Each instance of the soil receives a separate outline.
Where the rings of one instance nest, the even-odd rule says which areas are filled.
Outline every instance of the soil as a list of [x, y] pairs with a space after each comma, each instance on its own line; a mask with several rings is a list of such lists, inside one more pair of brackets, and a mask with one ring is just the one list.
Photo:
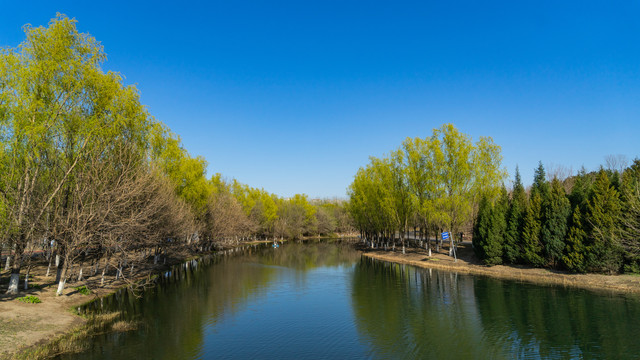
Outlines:
[[387, 251], [380, 249], [361, 248], [365, 256], [381, 260], [397, 263], [407, 264], [425, 268], [432, 268], [469, 274], [487, 276], [502, 279], [519, 281], [545, 285], [556, 285], [587, 289], [601, 292], [626, 293], [640, 294], [640, 276], [634, 275], [573, 274], [555, 270], [517, 266], [507, 266], [503, 265], [487, 266], [480, 263], [474, 253], [470, 242], [460, 244], [457, 254], [457, 261], [452, 257], [448, 256], [448, 247], [436, 254], [433, 250], [431, 258], [424, 249], [412, 248], [407, 248], [406, 254], [402, 254], [401, 248], [396, 247], [396, 251]]
[[[42, 345], [85, 324], [87, 320], [73, 311], [79, 306], [92, 300], [109, 294], [124, 286], [146, 278], [151, 274], [167, 269], [171, 266], [195, 257], [194, 254], [184, 251], [167, 258], [166, 264], [154, 266], [150, 258], [146, 263], [137, 263], [134, 278], [116, 280], [114, 267], [110, 266], [111, 272], [105, 275], [104, 286], [101, 286], [101, 269], [93, 276], [90, 263], [83, 267], [83, 281], [76, 281], [79, 267], [72, 269], [70, 277], [61, 296], [56, 296], [57, 284], [55, 280], [55, 267], [52, 266], [50, 277], [45, 276], [48, 264], [44, 259], [36, 260], [30, 272], [29, 290], [23, 290], [24, 283], [23, 274], [21, 274], [19, 295], [10, 295], [6, 294], [11, 271], [0, 271], [0, 359], [10, 359], [27, 348]], [[42, 302], [35, 304], [21, 302], [17, 299], [29, 295], [37, 296]], [[83, 295], [76, 288], [84, 285], [92, 291], [89, 295]], [[257, 241], [250, 243], [245, 243], [225, 246], [225, 248], [249, 245], [264, 241]], [[128, 276], [128, 268], [123, 271]]]

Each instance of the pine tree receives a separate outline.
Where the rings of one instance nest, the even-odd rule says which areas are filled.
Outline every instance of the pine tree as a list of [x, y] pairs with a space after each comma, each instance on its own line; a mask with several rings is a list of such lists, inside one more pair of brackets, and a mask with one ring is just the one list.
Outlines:
[[624, 171], [622, 175], [621, 188], [622, 216], [621, 220], [622, 224], [622, 243], [625, 253], [624, 255], [625, 259], [624, 271], [632, 273], [640, 273], [640, 159], [636, 159], [632, 165]]
[[537, 267], [545, 266], [545, 260], [542, 254], [543, 250], [543, 246], [540, 240], [541, 230], [541, 215], [540, 217], [542, 200], [539, 192], [533, 192], [529, 205], [526, 209], [523, 225], [521, 239], [522, 237], [522, 258], [525, 263]]
[[487, 256], [486, 251], [488, 236], [490, 227], [492, 207], [489, 200], [486, 195], [481, 197], [476, 221], [474, 226], [472, 244], [477, 257], [484, 262]]
[[609, 179], [605, 170], [601, 169], [598, 174], [593, 186], [593, 193], [588, 203], [587, 220], [590, 226], [588, 234], [588, 268], [592, 271], [605, 271], [610, 273], [619, 271], [622, 263], [622, 248], [620, 236], [620, 226], [619, 221], [621, 214], [621, 206], [618, 193], [611, 185]]
[[544, 246], [545, 254], [546, 258], [555, 266], [560, 258], [565, 247], [564, 239], [568, 229], [568, 220], [571, 211], [570, 202], [560, 181], [555, 178], [553, 179], [551, 189], [543, 203], [544, 210], [543, 225], [541, 235], [541, 239]]
[[527, 200], [525, 191], [521, 181], [521, 179], [518, 167], [516, 167], [515, 180], [512, 194], [507, 216], [507, 225], [504, 248], [503, 254], [505, 263], [517, 263], [521, 257], [521, 248], [520, 239], [522, 227], [523, 216], [526, 209]]
[[583, 228], [581, 211], [580, 206], [576, 206], [574, 210], [569, 231], [567, 236], [565, 254], [562, 258], [562, 260], [567, 269], [574, 272], [586, 272], [586, 260], [585, 255], [586, 251], [585, 247], [586, 233]]
[[578, 173], [574, 178], [574, 183], [572, 187], [571, 193], [569, 196], [572, 208], [579, 206], [583, 210], [587, 208], [587, 203], [592, 190], [592, 181], [590, 177], [586, 172], [585, 168], [583, 166]]
[[540, 195], [541, 199], [545, 199], [548, 195], [549, 191], [549, 186], [546, 180], [546, 174], [542, 163], [540, 160], [538, 167], [534, 173], [534, 180], [531, 189], [531, 197], [533, 197], [536, 193]]
[[490, 225], [485, 250], [485, 263], [489, 265], [494, 265], [501, 264], [502, 260], [505, 238], [507, 227], [506, 217], [508, 208], [508, 195], [506, 190], [503, 186], [501, 193], [501, 196], [493, 207], [491, 212]]

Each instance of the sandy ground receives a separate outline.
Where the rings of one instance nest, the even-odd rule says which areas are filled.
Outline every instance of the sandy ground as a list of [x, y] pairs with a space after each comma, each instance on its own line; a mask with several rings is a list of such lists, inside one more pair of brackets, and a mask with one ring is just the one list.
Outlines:
[[[101, 275], [100, 271], [94, 276], [88, 276], [81, 281], [68, 281], [62, 295], [56, 297], [55, 268], [49, 277], [46, 276], [47, 263], [40, 261], [31, 271], [31, 279], [29, 283], [37, 286], [23, 291], [23, 279], [20, 283], [20, 295], [6, 295], [10, 274], [7, 270], [0, 273], [0, 339], [0, 359], [9, 358], [15, 353], [25, 348], [38, 344], [43, 344], [85, 323], [85, 318], [74, 314], [73, 309], [95, 298], [109, 294], [125, 284], [122, 280], [116, 281], [114, 275], [105, 276], [105, 287], [100, 286]], [[25, 303], [16, 299], [28, 295], [33, 295], [38, 297], [42, 302], [37, 304]], [[78, 292], [75, 288], [84, 285], [93, 291], [90, 295], [84, 295]], [[144, 277], [151, 271], [153, 266], [137, 270], [139, 278]], [[92, 275], [89, 264], [83, 270], [84, 274]], [[77, 277], [77, 267], [72, 277]]]
[[[31, 283], [40, 285], [40, 288], [32, 288], [26, 291], [22, 290], [18, 296], [9, 295], [5, 294], [7, 286], [5, 281], [0, 286], [0, 358], [10, 358], [10, 354], [26, 347], [45, 342], [62, 334], [77, 326], [84, 324], [83, 318], [72, 313], [72, 308], [91, 299], [92, 295], [82, 295], [72, 288], [81, 284], [70, 284], [71, 288], [68, 287], [62, 296], [55, 297], [57, 285], [53, 283], [55, 276], [45, 278], [39, 267]], [[24, 303], [16, 299], [27, 295], [35, 295], [43, 302], [36, 304]], [[8, 272], [2, 271], [2, 279], [6, 280], [9, 276]]]
[[430, 258], [424, 249], [411, 248], [403, 255], [401, 249], [397, 247], [395, 252], [376, 249], [362, 249], [365, 256], [387, 261], [412, 265], [427, 268], [432, 268], [476, 275], [489, 276], [502, 279], [521, 281], [539, 284], [559, 285], [599, 291], [640, 294], [640, 276], [634, 275], [572, 274], [558, 271], [520, 266], [487, 266], [480, 264], [473, 252], [470, 243], [465, 243], [459, 247], [457, 263], [453, 257], [448, 257], [448, 249], [437, 254], [433, 252]]
[[[22, 277], [20, 284], [20, 294], [16, 296], [4, 294], [8, 287], [10, 271], [0, 271], [0, 359], [10, 358], [16, 353], [23, 349], [36, 345], [43, 344], [82, 325], [86, 322], [85, 318], [74, 314], [73, 309], [91, 300], [113, 292], [126, 284], [123, 280], [115, 280], [113, 267], [109, 268], [112, 272], [105, 277], [105, 285], [100, 287], [101, 271], [92, 277], [90, 264], [83, 267], [83, 271], [85, 278], [81, 281], [72, 281], [77, 277], [78, 267], [73, 269], [71, 279], [67, 283], [62, 296], [56, 296], [55, 269], [52, 269], [50, 276], [46, 276], [47, 263], [43, 260], [39, 260], [32, 269], [30, 273], [30, 284], [37, 286], [24, 291]], [[194, 256], [185, 252], [175, 253], [173, 258], [169, 258], [166, 265], [138, 264], [135, 271], [136, 280], [145, 278], [150, 274], [180, 263]], [[42, 303], [34, 304], [21, 302], [17, 298], [33, 294], [40, 299]], [[93, 292], [88, 295], [81, 294], [75, 288], [83, 285], [87, 286]], [[227, 248], [249, 245], [263, 242], [257, 241], [252, 243], [233, 245], [228, 245]], [[127, 276], [128, 269], [124, 269]]]

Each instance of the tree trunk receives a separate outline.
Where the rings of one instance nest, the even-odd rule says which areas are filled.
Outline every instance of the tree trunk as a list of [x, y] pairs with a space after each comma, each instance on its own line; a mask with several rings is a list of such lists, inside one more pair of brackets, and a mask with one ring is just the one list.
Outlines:
[[[24, 247], [17, 244], [14, 245], [15, 252], [15, 256], [13, 262], [11, 274], [10, 281], [8, 289], [6, 293], [16, 295], [19, 293], [19, 278], [21, 269], [22, 261], [22, 254], [24, 251]], [[24, 241], [20, 241], [20, 244], [24, 244]]]
[[58, 287], [56, 292], [56, 296], [61, 296], [63, 292], [65, 286], [66, 280], [67, 270], [67, 266], [63, 266], [63, 268], [61, 271], [60, 279], [58, 283]]
[[25, 276], [24, 283], [24, 289], [25, 291], [28, 290], [28, 284], [29, 280], [30, 268], [32, 266], [28, 266], [27, 269]]
[[7, 271], [10, 269], [11, 265], [11, 261], [12, 257], [10, 252], [6, 257], [5, 268], [4, 270]]

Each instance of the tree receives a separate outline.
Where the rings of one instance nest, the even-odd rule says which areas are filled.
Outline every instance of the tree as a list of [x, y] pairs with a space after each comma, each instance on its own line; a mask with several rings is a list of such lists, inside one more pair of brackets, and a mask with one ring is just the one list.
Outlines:
[[526, 209], [523, 221], [522, 236], [522, 257], [525, 263], [538, 267], [545, 265], [545, 261], [542, 255], [543, 245], [540, 238], [541, 232], [541, 210], [542, 200], [540, 192], [533, 192], [529, 203]]
[[589, 251], [588, 264], [589, 270], [594, 271], [608, 272], [610, 273], [619, 271], [622, 264], [622, 246], [620, 240], [620, 235], [621, 231], [619, 221], [621, 214], [621, 206], [618, 192], [611, 186], [608, 175], [603, 168], [598, 173], [593, 186], [593, 192], [587, 207], [587, 221], [590, 226], [588, 233], [588, 247]]
[[[440, 191], [436, 207], [439, 212], [439, 216], [448, 229], [455, 233], [466, 223], [473, 219], [473, 211], [482, 194], [498, 194], [499, 185], [507, 174], [501, 169], [501, 161], [500, 148], [494, 145], [490, 138], [482, 138], [474, 145], [469, 137], [461, 133], [451, 124], [445, 124], [440, 129], [435, 129], [432, 137], [436, 174], [439, 180]], [[451, 246], [453, 246], [453, 238], [451, 237]]]
[[623, 212], [621, 219], [622, 227], [622, 242], [625, 252], [625, 272], [640, 273], [640, 159], [635, 159], [632, 165], [623, 172], [622, 181], [621, 197]]
[[555, 267], [559, 259], [561, 259], [565, 245], [564, 241], [568, 228], [567, 222], [571, 211], [570, 202], [565, 193], [564, 188], [558, 179], [554, 178], [551, 185], [551, 189], [543, 203], [543, 224], [541, 238], [545, 251], [546, 257]]
[[581, 211], [580, 206], [576, 206], [573, 213], [570, 227], [568, 233], [566, 244], [565, 255], [562, 256], [562, 260], [567, 269], [574, 272], [586, 272], [586, 249], [585, 247], [586, 233], [583, 228]]
[[527, 205], [527, 199], [523, 184], [522, 183], [518, 167], [516, 166], [515, 179], [507, 216], [507, 227], [505, 236], [504, 251], [504, 258], [505, 262], [513, 264], [519, 262], [522, 257], [522, 248], [521, 239], [523, 220]]
[[474, 249], [478, 257], [487, 265], [496, 265], [502, 263], [505, 235], [507, 227], [506, 217], [508, 206], [508, 195], [506, 189], [503, 188], [499, 199], [493, 207], [489, 202], [487, 195], [483, 196], [479, 206], [477, 221], [474, 227], [474, 234], [473, 239]]

